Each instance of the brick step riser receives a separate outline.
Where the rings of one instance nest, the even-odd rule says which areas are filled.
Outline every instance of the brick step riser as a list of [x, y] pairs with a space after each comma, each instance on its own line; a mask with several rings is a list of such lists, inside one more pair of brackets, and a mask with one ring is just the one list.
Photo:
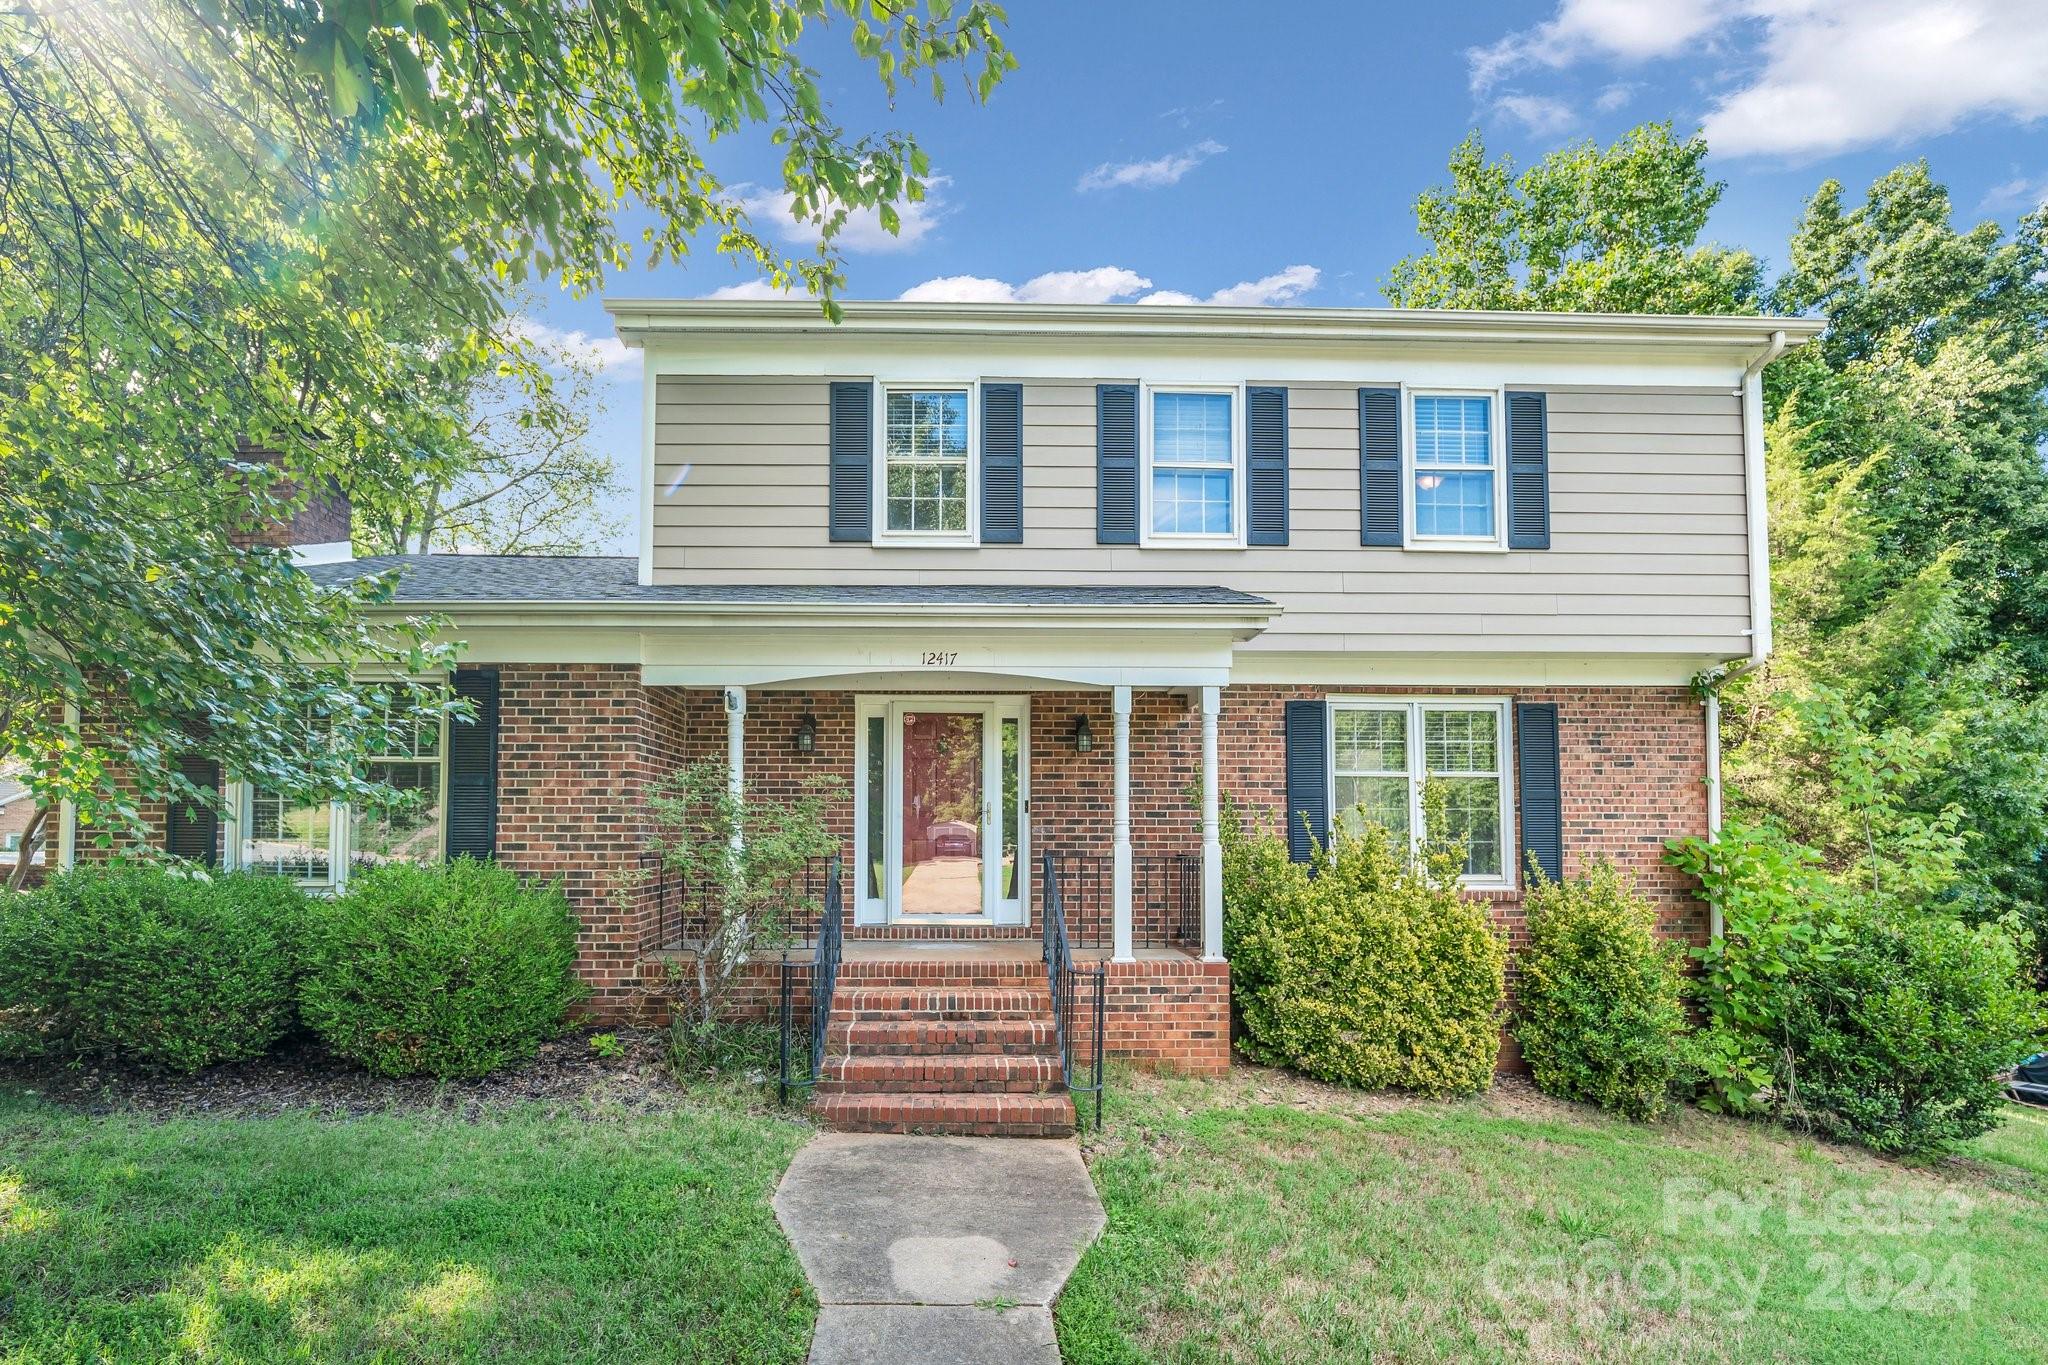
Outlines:
[[877, 962], [842, 962], [838, 977], [841, 989], [856, 987], [888, 987], [908, 989], [1014, 989], [1046, 986], [1047, 976], [1043, 963], [1033, 962], [948, 965]]
[[1057, 1043], [1051, 1023], [1037, 1020], [971, 1023], [922, 1020], [896, 1022], [868, 1020], [850, 1024], [835, 1022], [828, 1026], [826, 1045], [829, 1056], [919, 1055], [1052, 1056]]
[[948, 1093], [957, 1094], [1046, 1094], [1065, 1091], [1058, 1063], [1051, 1058], [990, 1055], [955, 1057], [895, 1056], [828, 1059], [818, 1086], [820, 1094], [870, 1094]]
[[836, 992], [832, 1009], [833, 1021], [878, 1018], [1050, 1018], [1052, 1007], [1049, 993], [1010, 990], [929, 991], [856, 989]]
[[1075, 1131], [1075, 1110], [1067, 1096], [972, 1095], [968, 1094], [858, 1095], [822, 1094], [814, 1102], [814, 1111], [824, 1125], [837, 1131], [1028, 1137], [1065, 1137]]

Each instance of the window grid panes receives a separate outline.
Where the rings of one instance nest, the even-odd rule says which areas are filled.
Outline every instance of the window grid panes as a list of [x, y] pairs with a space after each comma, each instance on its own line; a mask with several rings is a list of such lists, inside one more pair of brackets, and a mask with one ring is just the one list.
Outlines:
[[1235, 469], [1233, 395], [1226, 392], [1156, 392], [1151, 395], [1151, 469], [1149, 490], [1151, 530], [1155, 534], [1227, 537], [1234, 534]]
[[968, 395], [964, 390], [908, 391], [888, 392], [885, 405], [885, 526], [889, 532], [959, 534], [968, 533]]
[[1505, 881], [1508, 873], [1503, 815], [1505, 741], [1501, 708], [1494, 706], [1445, 706], [1421, 702], [1339, 705], [1332, 716], [1333, 802], [1338, 818], [1354, 832], [1371, 823], [1418, 847], [1430, 834], [1423, 826], [1422, 795], [1424, 781], [1434, 781], [1444, 794], [1446, 832], [1466, 845], [1465, 876], [1476, 881]]
[[1415, 534], [1420, 537], [1488, 539], [1495, 537], [1495, 470], [1491, 398], [1482, 396], [1419, 395], [1413, 399], [1415, 508]]
[[312, 882], [326, 882], [332, 875], [333, 807], [326, 802], [296, 803], [277, 791], [257, 786], [249, 790], [240, 846], [240, 866], [253, 872]]

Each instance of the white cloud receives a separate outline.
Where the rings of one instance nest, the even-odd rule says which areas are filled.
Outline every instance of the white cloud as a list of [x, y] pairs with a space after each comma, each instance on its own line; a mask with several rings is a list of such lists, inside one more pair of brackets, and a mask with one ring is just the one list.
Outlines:
[[[1585, 62], [1638, 63], [1707, 51], [1720, 55], [1731, 77], [1712, 99], [1702, 125], [1709, 145], [1720, 156], [1814, 157], [1949, 132], [1974, 118], [2001, 117], [2024, 123], [2048, 117], [2048, 30], [2040, 0], [1658, 0], [1561, 0], [1552, 19], [1467, 52], [1471, 88], [1482, 95], [1514, 73], [1536, 68], [1559, 70]], [[1626, 102], [1628, 91], [1619, 82], [1603, 91], [1595, 106], [1607, 111]]]
[[1290, 302], [1317, 285], [1320, 279], [1320, 269], [1307, 265], [1292, 265], [1276, 273], [1251, 281], [1242, 282], [1212, 293], [1205, 302], [1215, 305], [1254, 306]]
[[996, 278], [961, 275], [931, 279], [901, 293], [903, 301], [995, 303], [1109, 303], [1135, 298], [1139, 304], [1196, 304], [1250, 306], [1291, 302], [1318, 284], [1321, 272], [1314, 266], [1295, 265], [1256, 280], [1240, 282], [1202, 298], [1178, 290], [1151, 290], [1152, 280], [1126, 268], [1105, 266], [1087, 270], [1050, 272], [1014, 285]]
[[[867, 208], [851, 211], [833, 241], [846, 251], [876, 253], [912, 250], [936, 229], [947, 208], [943, 191], [951, 182], [949, 176], [928, 177], [924, 200], [898, 204], [899, 231], [893, 235], [883, 227], [878, 210]], [[794, 211], [793, 198], [787, 191], [742, 183], [732, 189], [749, 218], [783, 241], [808, 243], [816, 241], [820, 224], [799, 218]]]
[[1808, 157], [1947, 132], [1974, 117], [2003, 116], [2024, 122], [2048, 116], [2048, 23], [2037, 0], [1785, 0], [1748, 0], [1748, 6], [1765, 20], [1761, 69], [1746, 85], [1720, 98], [1703, 123], [1708, 143], [1718, 154]]
[[1552, 97], [1521, 94], [1511, 94], [1497, 98], [1494, 103], [1495, 109], [1519, 121], [1532, 133], [1541, 136], [1553, 135], [1571, 127], [1577, 120], [1576, 112], [1563, 101]]
[[511, 320], [507, 328], [510, 338], [530, 344], [543, 353], [542, 358], [559, 357], [580, 361], [603, 376], [621, 374], [639, 369], [640, 353], [627, 346], [615, 336], [594, 336], [579, 330], [561, 328], [531, 317], [521, 316]]
[[1978, 205], [1978, 212], [2003, 213], [2014, 211], [2029, 212], [2048, 203], [2048, 177], [2032, 178], [2017, 176], [1987, 190]]
[[1603, 88], [1598, 94], [1594, 102], [1595, 110], [1604, 113], [1612, 113], [1626, 106], [1631, 100], [1639, 85], [1633, 82], [1614, 82]]
[[1728, 0], [1562, 0], [1556, 17], [1534, 28], [1510, 34], [1491, 45], [1467, 50], [1469, 80], [1475, 93], [1483, 93], [1511, 73], [1534, 65], [1556, 69], [1593, 56], [1633, 63], [1683, 53], [1722, 19], [1730, 6]]
[[777, 285], [767, 279], [756, 279], [718, 288], [703, 297], [714, 300], [770, 300], [804, 296], [804, 291], [793, 287]]
[[1119, 188], [1157, 188], [1175, 184], [1206, 160], [1228, 150], [1224, 145], [1209, 138], [1180, 151], [1145, 161], [1118, 163], [1104, 162], [1081, 176], [1076, 187], [1080, 193]]
[[1127, 298], [1151, 286], [1151, 280], [1125, 268], [1103, 266], [1087, 270], [1050, 272], [1036, 276], [1017, 286], [992, 278], [963, 275], [930, 279], [899, 294], [900, 300], [928, 302], [1105, 303]]

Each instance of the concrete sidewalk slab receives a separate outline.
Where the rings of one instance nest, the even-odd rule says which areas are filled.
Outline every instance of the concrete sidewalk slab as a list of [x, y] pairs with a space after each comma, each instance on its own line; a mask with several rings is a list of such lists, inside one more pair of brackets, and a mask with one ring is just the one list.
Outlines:
[[815, 1364], [846, 1361], [1056, 1360], [1049, 1308], [1083, 1252], [1105, 1225], [1103, 1211], [1074, 1141], [824, 1133], [799, 1152], [777, 1191], [773, 1205], [824, 1308], [810, 1358]]

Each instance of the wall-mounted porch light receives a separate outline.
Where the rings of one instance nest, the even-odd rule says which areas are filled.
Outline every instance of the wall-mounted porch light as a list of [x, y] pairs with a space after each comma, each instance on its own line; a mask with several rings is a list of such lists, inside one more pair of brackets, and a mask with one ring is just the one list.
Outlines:
[[1077, 753], [1092, 752], [1093, 744], [1092, 730], [1087, 715], [1075, 715], [1071, 735], [1071, 740]]
[[808, 755], [815, 751], [817, 724], [816, 717], [807, 712], [799, 721], [793, 740], [793, 748], [798, 753]]

